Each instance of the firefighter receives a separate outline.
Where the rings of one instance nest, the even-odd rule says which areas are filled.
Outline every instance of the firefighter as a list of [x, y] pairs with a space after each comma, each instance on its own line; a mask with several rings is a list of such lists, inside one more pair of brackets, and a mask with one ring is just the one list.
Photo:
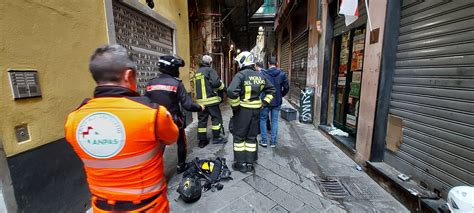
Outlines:
[[65, 127], [65, 137], [83, 163], [90, 191], [92, 195], [93, 212], [169, 212], [169, 206], [166, 193], [166, 181], [164, 175], [163, 150], [164, 146], [174, 143], [178, 136], [178, 128], [166, 108], [153, 103], [146, 97], [140, 96], [137, 92], [136, 70], [137, 66], [125, 48], [119, 45], [107, 45], [96, 49], [90, 60], [89, 68], [94, 79], [97, 83], [94, 94], [94, 98], [84, 101], [80, 107], [68, 115]]
[[180, 107], [192, 112], [198, 112], [203, 111], [204, 107], [200, 105], [193, 103], [191, 96], [187, 92], [179, 76], [179, 67], [183, 67], [185, 64], [181, 58], [169, 55], [165, 56], [161, 56], [159, 60], [159, 68], [162, 73], [158, 77], [153, 79], [147, 84], [145, 96], [149, 97], [153, 103], [157, 103], [167, 108], [172, 115], [179, 129], [179, 135], [177, 143], [178, 147], [177, 151], [178, 153], [178, 159], [177, 172], [180, 173], [184, 172], [186, 168], [186, 163], [187, 145], [186, 141], [184, 117]]
[[199, 147], [202, 148], [209, 144], [207, 137], [207, 127], [208, 117], [211, 116], [212, 126], [213, 143], [226, 143], [227, 139], [220, 135], [223, 130], [223, 124], [221, 112], [219, 106], [223, 98], [223, 93], [225, 90], [225, 85], [219, 78], [215, 70], [210, 67], [212, 61], [212, 57], [208, 55], [204, 55], [200, 63], [200, 67], [195, 74], [193, 78], [196, 103], [206, 106], [203, 112], [198, 112], [198, 129], [197, 134], [199, 141]]
[[234, 157], [233, 169], [245, 173], [254, 169], [253, 164], [258, 159], [256, 136], [257, 138], [259, 127], [259, 117], [260, 109], [266, 106], [272, 101], [275, 89], [271, 83], [255, 70], [254, 56], [250, 52], [244, 51], [238, 55], [235, 59], [239, 66], [240, 70], [234, 77], [227, 90], [227, 92], [233, 112], [233, 117], [231, 120], [233, 128], [234, 144], [233, 143]]

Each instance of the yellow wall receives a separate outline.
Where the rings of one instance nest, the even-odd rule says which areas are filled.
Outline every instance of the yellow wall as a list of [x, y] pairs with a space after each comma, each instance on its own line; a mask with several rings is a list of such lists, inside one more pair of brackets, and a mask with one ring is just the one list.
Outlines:
[[[180, 69], [180, 77], [189, 93], [190, 91], [190, 79], [189, 75], [190, 67], [190, 45], [189, 34], [188, 11], [187, 0], [154, 0], [155, 4], [154, 10], [159, 14], [176, 24], [177, 53], [180, 57], [184, 59], [186, 66]], [[145, 0], [140, 0], [140, 2], [146, 5]]]
[[[0, 105], [0, 138], [4, 145], [5, 151], [8, 156], [36, 147], [63, 137], [63, 126], [65, 116], [86, 97], [90, 97], [93, 91], [94, 83], [88, 72], [88, 57], [96, 47], [107, 42], [104, 8], [102, 1], [80, 1], [44, 0], [33, 0], [29, 1], [1, 1], [0, 11], [2, 15], [0, 19]], [[15, 69], [38, 69], [42, 98], [37, 98], [13, 101], [7, 73], [8, 68]], [[14, 132], [14, 126], [24, 123], [28, 124], [31, 137], [30, 141], [18, 145]]]
[[[104, 6], [104, 2], [97, 0], [65, 1], [61, 0], [32, 0], [28, 1], [0, 1], [0, 76], [0, 140], [8, 157], [45, 144], [64, 137], [63, 132], [63, 126], [66, 115], [77, 106], [85, 97], [91, 97], [95, 84], [88, 71], [88, 63], [89, 57], [95, 48], [108, 42]], [[175, 23], [177, 27], [178, 54], [186, 60], [187, 66], [182, 70], [184, 83], [189, 87], [189, 41], [187, 7], [187, 0], [155, 0], [155, 10], [163, 16]], [[22, 100], [13, 100], [7, 73], [7, 69], [38, 69], [42, 97]], [[14, 127], [21, 124], [28, 124], [31, 140], [20, 144], [16, 142]]]

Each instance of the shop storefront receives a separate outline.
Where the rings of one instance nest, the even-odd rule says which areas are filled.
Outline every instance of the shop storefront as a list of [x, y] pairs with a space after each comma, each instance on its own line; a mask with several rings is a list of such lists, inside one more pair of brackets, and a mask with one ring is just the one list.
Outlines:
[[329, 95], [327, 99], [321, 101], [327, 102], [328, 110], [321, 113], [328, 113], [322, 116], [329, 119], [326, 121], [328, 129], [332, 126], [348, 133], [349, 137], [344, 137], [342, 142], [350, 148], [355, 150], [355, 139], [357, 131], [361, 85], [361, 81], [363, 76], [364, 53], [366, 33], [366, 10], [364, 4], [359, 4], [359, 18], [355, 22], [348, 26], [345, 25], [344, 17], [337, 14], [338, 8], [337, 2], [333, 2], [329, 7], [333, 25], [332, 27], [333, 31], [331, 45], [332, 53], [331, 57], [325, 58], [326, 62], [331, 65], [331, 69], [324, 69], [324, 75], [330, 76], [326, 86]]

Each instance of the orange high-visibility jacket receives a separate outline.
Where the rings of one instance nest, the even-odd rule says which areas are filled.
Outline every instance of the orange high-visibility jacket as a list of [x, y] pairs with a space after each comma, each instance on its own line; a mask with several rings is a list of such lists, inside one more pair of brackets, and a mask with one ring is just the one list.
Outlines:
[[138, 202], [156, 195], [162, 193], [163, 202], [159, 202], [167, 207], [168, 203], [166, 199], [166, 184], [164, 176], [163, 157], [163, 146], [175, 142], [178, 135], [178, 129], [164, 106], [154, 107], [146, 97], [139, 97], [137, 93], [122, 87], [98, 86], [95, 92], [95, 98], [88, 101], [69, 115], [65, 125], [65, 136], [83, 162], [92, 195], [111, 201], [129, 201]]

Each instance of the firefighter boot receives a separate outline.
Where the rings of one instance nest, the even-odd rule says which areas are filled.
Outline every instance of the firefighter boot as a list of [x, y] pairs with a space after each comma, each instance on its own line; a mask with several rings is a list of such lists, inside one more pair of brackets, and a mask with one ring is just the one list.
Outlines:
[[187, 164], [185, 163], [181, 163], [177, 165], [177, 174], [181, 174], [182, 173], [185, 171], [186, 171], [187, 167]]
[[252, 163], [246, 163], [247, 171], [250, 172], [254, 171], [254, 164]]
[[209, 141], [207, 140], [200, 140], [198, 146], [201, 148], [203, 148], [209, 144]]
[[215, 144], [220, 144], [227, 143], [228, 139], [227, 141], [227, 138], [221, 135], [217, 138], [213, 138], [212, 143]]
[[247, 163], [239, 162], [235, 162], [232, 164], [232, 168], [237, 171], [239, 171], [243, 173], [247, 173], [248, 172], [248, 168], [246, 164]]

